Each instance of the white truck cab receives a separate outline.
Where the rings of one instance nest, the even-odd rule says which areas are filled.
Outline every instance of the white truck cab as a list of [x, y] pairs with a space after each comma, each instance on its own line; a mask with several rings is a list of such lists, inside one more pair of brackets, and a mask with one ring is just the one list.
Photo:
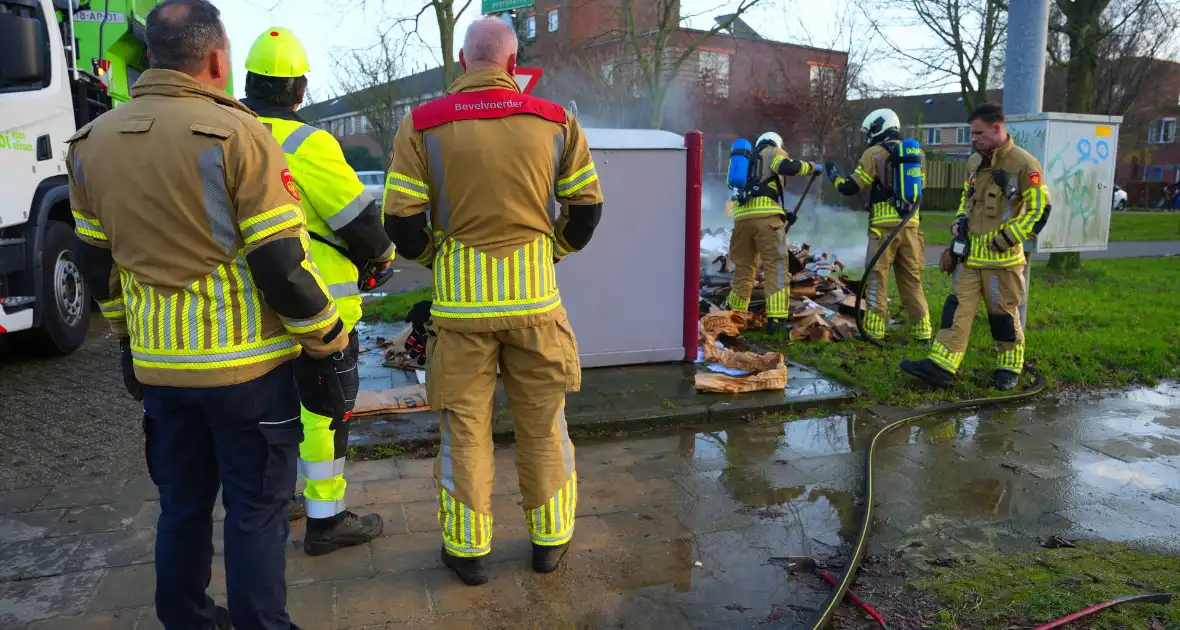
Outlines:
[[[68, 354], [84, 342], [90, 317], [91, 299], [77, 265], [78, 258], [69, 201], [66, 165], [67, 140], [77, 129], [110, 109], [111, 103], [105, 83], [95, 74], [78, 69], [74, 14], [79, 8], [76, 0], [0, 0], [0, 337], [9, 337], [17, 348], [41, 354]], [[108, 44], [120, 37], [117, 31], [107, 30]]]

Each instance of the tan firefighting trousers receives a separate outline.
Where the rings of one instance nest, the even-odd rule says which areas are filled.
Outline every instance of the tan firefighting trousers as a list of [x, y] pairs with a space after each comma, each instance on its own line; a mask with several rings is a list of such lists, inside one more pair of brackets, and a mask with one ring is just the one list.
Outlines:
[[755, 279], [757, 265], [760, 259], [763, 273], [764, 293], [766, 300], [767, 316], [771, 318], [789, 318], [790, 290], [790, 276], [788, 267], [784, 224], [780, 214], [746, 219], [735, 222], [729, 248], [729, 257], [734, 266], [734, 273], [727, 304], [731, 310], [748, 310]]
[[[868, 275], [865, 296], [867, 307], [864, 318], [865, 333], [878, 340], [884, 337], [888, 316], [887, 301], [889, 272], [892, 267], [897, 280], [899, 293], [909, 321], [911, 337], [918, 340], [929, 340], [932, 335], [926, 299], [921, 282], [921, 272], [925, 263], [924, 235], [916, 225], [907, 225], [890, 244]], [[881, 243], [893, 228], [870, 228], [866, 264], [877, 252]]]
[[952, 278], [952, 292], [944, 305], [941, 326], [933, 344], [929, 358], [941, 367], [953, 373], [959, 368], [966, 350], [973, 322], [981, 298], [985, 301], [991, 333], [998, 347], [997, 368], [1018, 373], [1022, 372], [1024, 355], [1024, 338], [1018, 309], [1025, 299], [1024, 265], [1005, 268], [971, 268], [959, 263]]
[[577, 497], [574, 449], [568, 435], [564, 410], [566, 393], [580, 390], [581, 378], [575, 336], [565, 316], [536, 327], [481, 333], [462, 333], [439, 327], [438, 318], [434, 319], [436, 331], [428, 351], [427, 384], [429, 404], [440, 412], [441, 446], [434, 470], [440, 503], [438, 513], [445, 549], [454, 556], [475, 557], [487, 554], [491, 549], [492, 529], [491, 499], [494, 477], [492, 427], [493, 395], [499, 366], [514, 423], [517, 467], [527, 525], [533, 542], [539, 545], [559, 545], [569, 542], [573, 534]]

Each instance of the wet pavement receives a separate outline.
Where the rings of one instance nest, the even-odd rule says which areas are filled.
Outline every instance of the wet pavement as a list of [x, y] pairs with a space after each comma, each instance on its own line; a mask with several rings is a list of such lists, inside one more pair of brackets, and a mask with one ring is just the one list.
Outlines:
[[[577, 533], [564, 567], [552, 575], [535, 575], [527, 566], [528, 548], [510, 445], [496, 450], [495, 521], [490, 584], [467, 588], [439, 565], [431, 460], [402, 458], [349, 464], [349, 504], [386, 516], [386, 533], [371, 544], [312, 559], [299, 552], [303, 523], [293, 527], [288, 567], [292, 614], [303, 628], [717, 628], [790, 627], [808, 618], [827, 593], [816, 576], [793, 576], [770, 558], [808, 554], [837, 569], [859, 524], [864, 448], [885, 419], [865, 413], [770, 423], [722, 423], [637, 438], [576, 441], [580, 504]], [[1038, 537], [1102, 538], [1174, 551], [1180, 545], [1180, 384], [1059, 402], [1049, 398], [1022, 405], [935, 417], [888, 436], [880, 443], [874, 475], [874, 529], [859, 594], [878, 603], [887, 591], [879, 586], [985, 554], [1036, 550]], [[156, 628], [151, 603], [150, 545], [158, 506], [150, 483], [143, 475], [95, 484], [28, 488], [0, 493], [0, 628]], [[210, 591], [224, 603], [224, 573], [218, 556]]]
[[[584, 369], [581, 391], [567, 395], [566, 416], [572, 435], [597, 435], [622, 430], [647, 430], [682, 425], [729, 421], [769, 413], [799, 411], [838, 403], [853, 398], [854, 392], [802, 365], [788, 365], [788, 382], [785, 390], [730, 394], [700, 393], [693, 388], [693, 375], [704, 368], [701, 364], [656, 364], [635, 366]], [[437, 412], [427, 411], [358, 418], [351, 431], [351, 444], [362, 446], [390, 443], [415, 443], [439, 440], [439, 418]], [[407, 387], [419, 382], [415, 371], [383, 368], [381, 352], [374, 347], [378, 338], [392, 339], [404, 329], [405, 324], [363, 324], [357, 328], [363, 345], [360, 366], [361, 388], [374, 390]], [[493, 431], [498, 439], [511, 439], [513, 429], [511, 412], [502, 385], [498, 383], [495, 392]]]

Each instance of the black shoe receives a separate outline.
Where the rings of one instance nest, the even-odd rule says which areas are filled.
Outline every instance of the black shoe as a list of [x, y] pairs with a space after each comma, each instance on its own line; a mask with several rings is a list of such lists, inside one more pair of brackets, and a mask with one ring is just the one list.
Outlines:
[[534, 543], [532, 547], [533, 551], [532, 558], [532, 565], [534, 570], [538, 573], [550, 573], [554, 571], [559, 567], [562, 560], [569, 547], [569, 543], [555, 546], [538, 545]]
[[300, 494], [296, 494], [287, 506], [287, 519], [290, 521], [296, 521], [306, 516], [306, 501], [304, 495]]
[[790, 333], [790, 323], [784, 320], [777, 318], [769, 318], [767, 321], [766, 332], [773, 336], [780, 337]]
[[361, 517], [349, 511], [345, 511], [335, 517], [324, 519], [309, 518], [304, 543], [304, 550], [307, 555], [314, 556], [326, 554], [341, 548], [364, 544], [379, 536], [383, 530], [383, 521], [379, 515], [372, 514]]
[[487, 572], [485, 556], [474, 557], [470, 558], [454, 556], [447, 553], [445, 547], [440, 551], [443, 564], [454, 571], [464, 583], [470, 586], [477, 586], [487, 583]]
[[233, 630], [232, 622], [231, 622], [228, 611], [225, 607], [215, 606], [214, 609], [214, 614], [215, 618], [214, 622], [216, 630]]
[[1005, 369], [996, 369], [993, 376], [992, 386], [1000, 391], [1007, 391], [1016, 388], [1019, 383], [1019, 374]]
[[900, 364], [900, 368], [907, 373], [915, 377], [942, 388], [950, 388], [953, 382], [953, 374], [940, 367], [928, 358], [919, 361], [903, 360]]

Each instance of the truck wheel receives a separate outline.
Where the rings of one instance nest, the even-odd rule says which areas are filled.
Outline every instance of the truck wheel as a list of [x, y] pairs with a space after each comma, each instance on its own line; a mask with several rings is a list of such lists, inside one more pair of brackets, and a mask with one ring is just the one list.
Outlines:
[[90, 319], [90, 293], [83, 280], [78, 265], [77, 239], [68, 225], [57, 221], [49, 221], [46, 226], [45, 247], [43, 251], [42, 294], [38, 296], [42, 317], [42, 325], [37, 331], [30, 331], [40, 354], [57, 356], [69, 354], [78, 348], [85, 340]]

